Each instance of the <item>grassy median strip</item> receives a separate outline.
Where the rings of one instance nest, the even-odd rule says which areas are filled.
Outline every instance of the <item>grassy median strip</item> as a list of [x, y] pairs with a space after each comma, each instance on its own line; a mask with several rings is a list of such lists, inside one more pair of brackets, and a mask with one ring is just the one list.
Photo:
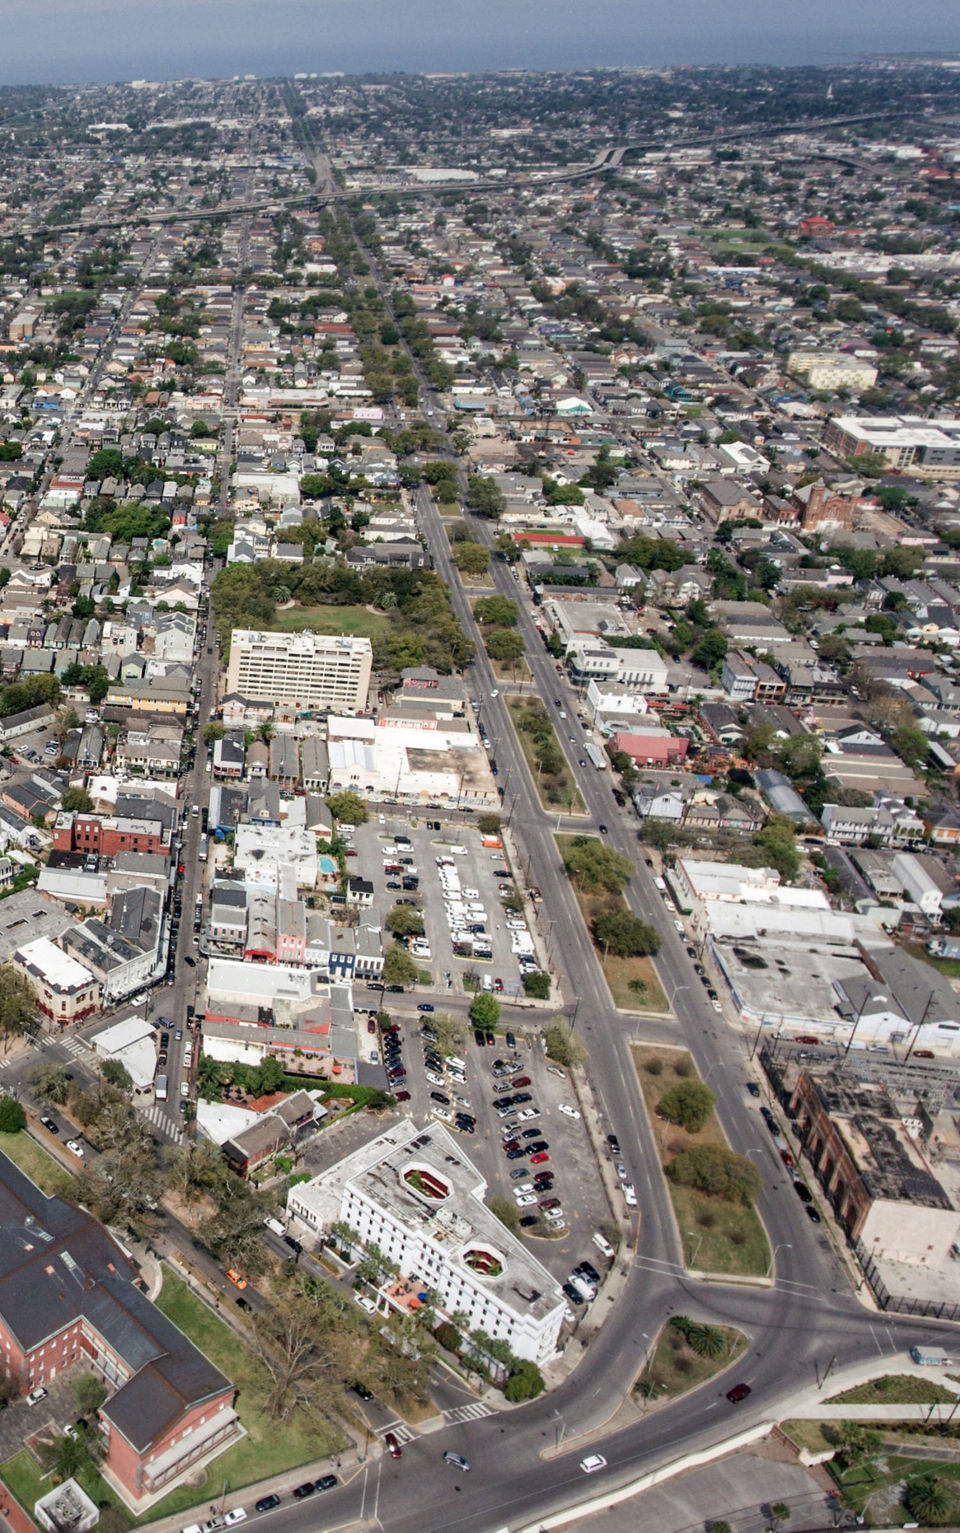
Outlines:
[[534, 780], [543, 808], [583, 814], [585, 807], [544, 704], [538, 697], [510, 697], [506, 701], [524, 755]]
[[[770, 1262], [770, 1249], [763, 1225], [752, 1203], [704, 1191], [696, 1186], [680, 1184], [667, 1175], [666, 1179], [680, 1233], [685, 1261], [689, 1268], [718, 1275], [765, 1276]], [[686, 1050], [634, 1045], [631, 1052], [653, 1129], [662, 1168], [666, 1172], [672, 1161], [684, 1151], [711, 1146], [730, 1154], [724, 1135], [712, 1111], [697, 1133], [658, 1116], [657, 1109], [666, 1092], [678, 1083], [699, 1080], [691, 1057]]]
[[675, 1316], [660, 1331], [646, 1365], [634, 1388], [635, 1395], [651, 1402], [670, 1400], [695, 1388], [730, 1367], [743, 1353], [749, 1344], [748, 1337], [734, 1327], [692, 1324], [682, 1316]]
[[[336, 1425], [317, 1412], [308, 1419], [296, 1410], [285, 1420], [273, 1420], [265, 1409], [269, 1386], [267, 1372], [237, 1336], [172, 1270], [165, 1266], [163, 1287], [156, 1304], [238, 1388], [237, 1410], [248, 1436], [215, 1460], [209, 1471], [210, 1483], [219, 1489], [225, 1480], [234, 1490], [313, 1460], [322, 1459], [347, 1447], [347, 1441]], [[196, 1488], [185, 1487], [170, 1494], [151, 1514], [152, 1520], [177, 1512], [206, 1496]]]

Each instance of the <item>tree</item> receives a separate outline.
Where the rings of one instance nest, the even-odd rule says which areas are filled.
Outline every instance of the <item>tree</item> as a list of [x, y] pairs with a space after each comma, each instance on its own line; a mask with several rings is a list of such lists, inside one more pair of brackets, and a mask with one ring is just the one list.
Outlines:
[[403, 987], [410, 986], [416, 983], [419, 971], [416, 963], [406, 948], [395, 942], [388, 947], [384, 959], [381, 978], [385, 985], [399, 985]]
[[793, 823], [783, 815], [771, 815], [764, 827], [753, 836], [753, 845], [761, 849], [766, 861], [779, 872], [783, 882], [792, 882], [798, 875], [800, 868], [800, 859], [796, 844], [796, 832]]
[[36, 1003], [33, 991], [27, 979], [10, 964], [0, 964], [0, 1033], [6, 1051], [12, 1038], [31, 1031], [36, 1022]]
[[206, 1192], [223, 1182], [230, 1173], [218, 1150], [210, 1141], [199, 1138], [196, 1142], [170, 1148], [167, 1153], [165, 1171], [168, 1184], [177, 1197], [183, 1202], [188, 1203], [196, 1201]]
[[512, 1403], [530, 1400], [540, 1395], [545, 1387], [545, 1382], [539, 1368], [532, 1360], [523, 1359], [518, 1361], [508, 1377], [504, 1391], [506, 1399]]
[[26, 1127], [26, 1115], [21, 1103], [11, 1096], [5, 1094], [0, 1100], [0, 1133], [11, 1134], [18, 1133]]
[[506, 502], [494, 479], [479, 475], [471, 475], [468, 480], [467, 503], [478, 516], [494, 520], [498, 519], [505, 508]]
[[30, 1073], [30, 1082], [38, 1096], [47, 1102], [61, 1106], [67, 1101], [70, 1091], [70, 1082], [65, 1066], [58, 1064], [39, 1064]]
[[478, 815], [477, 826], [482, 836], [497, 836], [501, 829], [501, 819], [499, 815], [489, 812]]
[[692, 1147], [677, 1154], [667, 1167], [668, 1177], [682, 1185], [693, 1186], [708, 1194], [734, 1202], [749, 1204], [760, 1188], [759, 1173], [749, 1158], [737, 1154], [724, 1145], [705, 1144]]
[[550, 998], [551, 984], [550, 976], [542, 971], [535, 971], [523, 975], [523, 986], [525, 995], [531, 998], [546, 1000]]
[[297, 1406], [309, 1414], [319, 1413], [319, 1400], [328, 1401], [340, 1393], [343, 1379], [355, 1378], [366, 1347], [360, 1330], [344, 1322], [344, 1316], [326, 1285], [297, 1276], [276, 1294], [269, 1308], [253, 1316], [253, 1351], [269, 1375], [270, 1385], [267, 1395], [267, 1412], [273, 1420], [287, 1420]]
[[574, 1032], [560, 1017], [556, 1017], [544, 1028], [543, 1039], [548, 1057], [564, 1067], [573, 1068], [582, 1064], [586, 1058], [586, 1049]]
[[64, 811], [86, 813], [93, 810], [93, 800], [87, 790], [79, 786], [72, 786], [67, 789], [63, 795], [61, 803], [61, 807]]
[[519, 619], [519, 608], [517, 603], [508, 598], [499, 595], [480, 597], [474, 604], [474, 616], [479, 623], [494, 627], [513, 628]]
[[425, 929], [422, 913], [414, 907], [406, 904], [396, 904], [388, 913], [385, 919], [385, 924], [388, 930], [396, 937], [406, 937], [423, 934]]
[[507, 1198], [498, 1197], [491, 1200], [488, 1206], [491, 1213], [514, 1235], [519, 1235], [520, 1231], [518, 1210], [515, 1204]]
[[714, 1094], [704, 1082], [698, 1079], [676, 1081], [665, 1093], [657, 1105], [658, 1115], [692, 1133], [700, 1132], [708, 1120], [714, 1105]]
[[211, 746], [223, 737], [225, 733], [225, 726], [220, 720], [211, 720], [203, 726], [202, 733], [202, 738], [205, 745]]
[[500, 1003], [491, 995], [482, 991], [478, 991], [472, 1000], [469, 1013], [471, 1022], [476, 1027], [491, 1031], [495, 1029], [500, 1019], [501, 1011]]
[[472, 542], [460, 542], [453, 545], [451, 556], [456, 567], [462, 574], [478, 576], [486, 574], [489, 570], [490, 556], [489, 549], [483, 545]]
[[923, 730], [914, 725], [901, 725], [893, 731], [892, 740], [894, 749], [908, 767], [912, 768], [925, 766], [929, 752], [929, 740]]
[[441, 1058], [445, 1059], [455, 1054], [464, 1045], [466, 1038], [466, 1027], [461, 1019], [445, 1012], [436, 1012], [429, 1019], [429, 1025], [435, 1037], [434, 1048]]
[[908, 1482], [905, 1496], [906, 1504], [912, 1516], [918, 1521], [935, 1525], [947, 1523], [950, 1515], [950, 1501], [942, 1486], [940, 1476], [933, 1474], [921, 1474]]
[[128, 1071], [121, 1061], [114, 1059], [106, 1059], [101, 1067], [101, 1074], [103, 1079], [119, 1089], [126, 1091], [132, 1090], [133, 1082]]
[[655, 929], [627, 909], [600, 912], [593, 920], [592, 928], [594, 937], [605, 949], [620, 957], [643, 956], [656, 954], [660, 946], [660, 938]]
[[81, 1415], [93, 1417], [106, 1399], [108, 1391], [101, 1379], [93, 1373], [83, 1373], [71, 1378], [71, 1390], [76, 1408]]
[[526, 649], [525, 641], [520, 634], [508, 629], [494, 629], [485, 640], [487, 650], [491, 657], [501, 663], [514, 665], [524, 656]]
[[583, 892], [602, 892], [621, 893], [624, 884], [634, 871], [633, 863], [597, 838], [577, 836], [563, 850], [563, 863], [568, 874]]
[[327, 804], [337, 822], [355, 825], [362, 825], [368, 822], [369, 812], [366, 804], [360, 795], [350, 790], [346, 790], [328, 795]]

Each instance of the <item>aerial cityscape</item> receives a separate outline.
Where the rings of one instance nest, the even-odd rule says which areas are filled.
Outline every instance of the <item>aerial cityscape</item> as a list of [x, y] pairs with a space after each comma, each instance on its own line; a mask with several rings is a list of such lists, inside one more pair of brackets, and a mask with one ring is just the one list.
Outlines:
[[276, 1533], [375, 1528], [391, 1533], [625, 1533], [960, 1526], [960, 703], [960, 61], [950, 54], [876, 54], [810, 63], [364, 73], [293, 71], [130, 82], [0, 86], [0, 1532], [208, 1533], [250, 1520]]

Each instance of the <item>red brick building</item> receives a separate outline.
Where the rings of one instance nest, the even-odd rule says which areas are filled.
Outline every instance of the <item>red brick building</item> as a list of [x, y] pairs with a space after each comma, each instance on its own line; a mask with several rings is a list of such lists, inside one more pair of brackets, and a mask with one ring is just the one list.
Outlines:
[[101, 1472], [129, 1507], [139, 1514], [184, 1479], [190, 1470], [216, 1456], [243, 1434], [233, 1407], [235, 1387], [140, 1291], [133, 1266], [103, 1228], [87, 1211], [43, 1194], [6, 1156], [0, 1154], [0, 1355], [8, 1373], [24, 1391], [50, 1382], [71, 1369], [96, 1373], [111, 1392], [98, 1414], [104, 1450]]
[[681, 760], [686, 756], [689, 746], [689, 739], [685, 736], [674, 735], [663, 729], [652, 729], [633, 732], [620, 732], [613, 737], [611, 749], [615, 752], [624, 752], [640, 767], [663, 766], [672, 761]]
[[170, 846], [170, 836], [160, 820], [139, 819], [66, 812], [57, 815], [53, 830], [54, 850], [112, 856], [122, 851], [167, 854]]

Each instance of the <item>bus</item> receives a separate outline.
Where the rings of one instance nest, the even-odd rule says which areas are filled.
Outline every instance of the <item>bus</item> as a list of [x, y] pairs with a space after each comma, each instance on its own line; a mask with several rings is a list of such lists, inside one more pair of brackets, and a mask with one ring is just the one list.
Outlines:
[[202, 895], [198, 893], [195, 900], [194, 919], [194, 930], [199, 930], [201, 925], [203, 900]]
[[600, 748], [593, 744], [588, 742], [584, 747], [586, 755], [594, 767], [598, 770], [606, 770], [608, 763], [605, 753]]

